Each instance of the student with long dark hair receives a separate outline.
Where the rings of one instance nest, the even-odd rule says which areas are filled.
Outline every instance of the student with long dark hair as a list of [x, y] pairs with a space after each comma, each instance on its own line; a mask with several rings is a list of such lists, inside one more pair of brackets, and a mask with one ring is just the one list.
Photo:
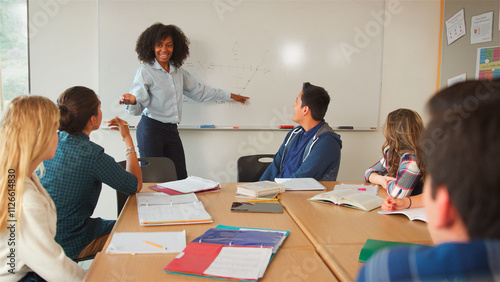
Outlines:
[[76, 86], [68, 89], [60, 95], [57, 102], [60, 110], [59, 143], [54, 158], [43, 162], [47, 172], [40, 180], [56, 204], [58, 219], [56, 240], [64, 249], [68, 256], [75, 259], [93, 255], [101, 250], [115, 222], [114, 220], [106, 220], [99, 218], [91, 218], [98, 201], [103, 183], [126, 194], [132, 194], [139, 191], [142, 187], [142, 174], [127, 123], [117, 117], [108, 122], [112, 129], [119, 130], [123, 139], [126, 152], [126, 171], [121, 167], [113, 158], [105, 153], [102, 147], [90, 141], [89, 136], [91, 132], [99, 128], [102, 120], [102, 113], [100, 107], [100, 102], [95, 92], [88, 88], [80, 86]]

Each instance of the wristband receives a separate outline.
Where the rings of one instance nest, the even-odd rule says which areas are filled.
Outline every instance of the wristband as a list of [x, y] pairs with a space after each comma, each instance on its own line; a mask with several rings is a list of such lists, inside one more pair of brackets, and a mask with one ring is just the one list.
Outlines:
[[410, 197], [406, 197], [409, 199], [410, 203], [408, 207], [406, 208], [409, 209], [411, 207], [412, 203], [412, 201]]

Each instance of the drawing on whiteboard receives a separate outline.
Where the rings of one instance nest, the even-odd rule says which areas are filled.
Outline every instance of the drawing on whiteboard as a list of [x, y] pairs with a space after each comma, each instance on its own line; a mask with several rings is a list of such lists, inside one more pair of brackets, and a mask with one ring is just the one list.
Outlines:
[[[262, 55], [261, 61], [257, 64], [251, 64], [243, 62], [242, 63], [240, 49], [237, 41], [235, 42], [231, 49], [233, 56], [233, 62], [230, 64], [224, 64], [222, 63], [204, 60], [188, 61], [183, 66], [194, 75], [201, 80], [206, 79], [208, 73], [211, 72], [222, 71], [229, 72], [232, 79], [231, 84], [232, 84], [231, 89], [237, 89], [232, 93], [237, 93], [243, 96], [249, 85], [257, 79], [256, 74], [265, 75], [271, 71], [270, 69], [264, 66], [269, 50], [266, 50]], [[183, 102], [192, 102], [192, 100], [184, 96]], [[217, 101], [217, 104], [223, 104], [228, 103], [231, 101]]]

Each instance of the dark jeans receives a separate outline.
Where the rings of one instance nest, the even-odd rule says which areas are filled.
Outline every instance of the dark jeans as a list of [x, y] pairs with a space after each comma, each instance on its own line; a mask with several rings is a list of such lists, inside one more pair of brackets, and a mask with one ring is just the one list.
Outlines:
[[137, 128], [137, 134], [136, 134], [140, 155], [140, 157], [167, 157], [173, 160], [176, 167], [177, 179], [185, 179], [187, 175], [185, 156], [183, 147], [176, 124], [163, 123], [145, 116], [142, 116]]

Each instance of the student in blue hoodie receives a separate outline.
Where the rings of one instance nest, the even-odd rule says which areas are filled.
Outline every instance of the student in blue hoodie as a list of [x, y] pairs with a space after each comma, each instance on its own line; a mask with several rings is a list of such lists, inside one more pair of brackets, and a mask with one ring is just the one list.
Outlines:
[[319, 181], [336, 181], [340, 163], [342, 142], [341, 143], [340, 135], [336, 134], [324, 119], [330, 101], [330, 97], [325, 89], [306, 82], [293, 105], [294, 109], [293, 121], [300, 125], [289, 132], [272, 162], [262, 176], [260, 180], [274, 180], [274, 178], [303, 178], [305, 177], [314, 178]]

